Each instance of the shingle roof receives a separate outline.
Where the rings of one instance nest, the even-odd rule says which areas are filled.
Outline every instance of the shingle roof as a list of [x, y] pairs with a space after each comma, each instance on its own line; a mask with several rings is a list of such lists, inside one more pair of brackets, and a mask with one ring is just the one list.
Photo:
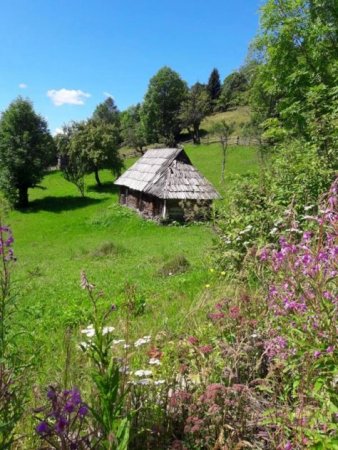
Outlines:
[[147, 193], [163, 199], [183, 199], [210, 200], [220, 198], [220, 196], [208, 180], [194, 167], [183, 149], [179, 148], [168, 148], [166, 149], [153, 149], [149, 150], [131, 167], [121, 176], [115, 182], [116, 185], [126, 186], [131, 189]]

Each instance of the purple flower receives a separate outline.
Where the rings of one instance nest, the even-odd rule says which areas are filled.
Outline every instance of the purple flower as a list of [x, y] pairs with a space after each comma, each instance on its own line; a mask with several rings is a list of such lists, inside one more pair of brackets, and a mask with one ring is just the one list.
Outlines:
[[330, 346], [328, 347], [327, 347], [326, 351], [328, 354], [332, 354], [334, 351], [334, 346]]
[[50, 428], [47, 422], [45, 421], [41, 421], [36, 427], [36, 432], [40, 435], [45, 435], [49, 433], [50, 432]]
[[88, 412], [88, 408], [84, 403], [79, 409], [78, 414], [82, 417], [86, 416]]
[[66, 418], [62, 416], [61, 415], [57, 422], [55, 426], [55, 429], [56, 433], [61, 434], [63, 434], [67, 425], [68, 425], [68, 422]]
[[50, 400], [52, 400], [56, 398], [56, 393], [54, 388], [50, 387], [47, 393], [47, 398]]
[[292, 450], [293, 448], [293, 447], [290, 441], [288, 441], [283, 448], [283, 450]]
[[319, 358], [321, 355], [321, 351], [317, 350], [313, 352], [313, 356], [316, 358]]

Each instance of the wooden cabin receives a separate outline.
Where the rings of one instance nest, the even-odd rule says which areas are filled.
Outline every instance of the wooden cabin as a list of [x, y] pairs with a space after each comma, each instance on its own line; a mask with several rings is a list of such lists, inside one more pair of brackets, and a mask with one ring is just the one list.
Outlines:
[[157, 219], [181, 220], [187, 217], [187, 208], [193, 208], [197, 206], [210, 209], [212, 201], [221, 197], [211, 184], [192, 164], [183, 148], [167, 148], [165, 149], [150, 149], [132, 166], [115, 181], [116, 185], [120, 186], [120, 194], [119, 199], [120, 203], [136, 210], [145, 217]]

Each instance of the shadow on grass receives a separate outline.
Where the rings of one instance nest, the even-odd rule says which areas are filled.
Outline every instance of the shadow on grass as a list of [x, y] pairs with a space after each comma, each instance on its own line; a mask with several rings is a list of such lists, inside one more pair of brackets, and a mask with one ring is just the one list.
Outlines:
[[95, 185], [88, 186], [87, 189], [88, 192], [104, 193], [117, 194], [119, 191], [119, 186], [114, 185], [114, 183], [112, 182], [103, 182], [101, 186]]
[[96, 204], [106, 200], [107, 198], [98, 199], [86, 197], [78, 197], [68, 196], [56, 197], [48, 196], [41, 199], [37, 199], [30, 202], [28, 209], [22, 209], [21, 212], [26, 213], [35, 213], [41, 211], [47, 211], [56, 213], [60, 213], [64, 211], [74, 210]]

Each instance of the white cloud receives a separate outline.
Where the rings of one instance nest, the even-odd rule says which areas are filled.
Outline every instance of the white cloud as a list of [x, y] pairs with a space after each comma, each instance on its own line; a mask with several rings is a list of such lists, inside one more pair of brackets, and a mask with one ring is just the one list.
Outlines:
[[52, 134], [54, 136], [56, 136], [58, 134], [63, 134], [63, 129], [61, 128], [55, 128], [55, 129]]
[[25, 89], [29, 86], [25, 83], [20, 83], [19, 86], [20, 89]]
[[113, 99], [114, 100], [115, 100], [114, 96], [108, 92], [103, 92], [103, 95], [109, 98], [109, 97]]
[[57, 107], [65, 104], [78, 105], [82, 105], [85, 103], [85, 99], [90, 97], [90, 94], [82, 91], [83, 90], [71, 90], [63, 88], [58, 90], [52, 89], [53, 90], [48, 90], [47, 95]]

